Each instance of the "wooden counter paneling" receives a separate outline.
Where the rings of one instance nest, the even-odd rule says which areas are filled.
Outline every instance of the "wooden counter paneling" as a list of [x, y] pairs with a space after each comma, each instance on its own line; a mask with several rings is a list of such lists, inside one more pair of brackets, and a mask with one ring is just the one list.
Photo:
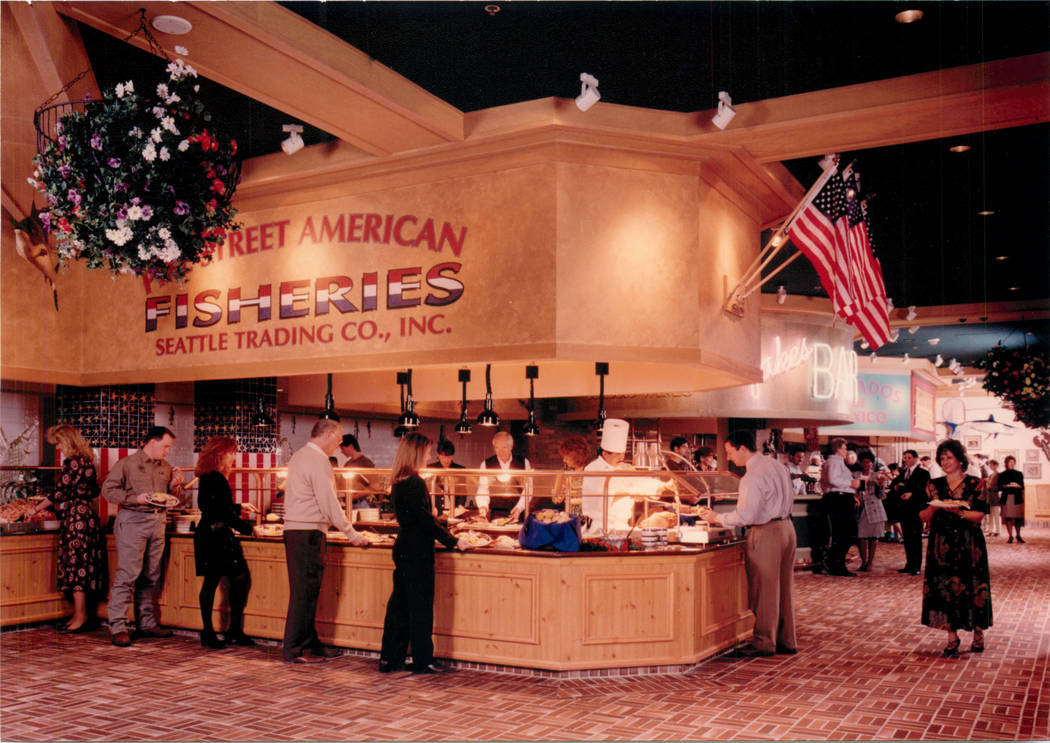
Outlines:
[[[436, 655], [456, 660], [553, 670], [688, 664], [749, 638], [753, 621], [747, 606], [747, 585], [741, 544], [701, 551], [630, 554], [568, 554], [501, 552], [438, 553], [436, 560], [434, 640]], [[339, 646], [370, 650], [380, 649], [385, 608], [392, 586], [393, 563], [390, 548], [360, 549], [330, 542], [317, 617], [318, 632], [324, 641]], [[68, 606], [54, 590], [57, 538], [52, 534], [0, 538], [0, 555], [3, 583], [0, 605], [4, 625], [47, 620], [68, 614]], [[248, 539], [241, 542], [253, 577], [244, 626], [249, 635], [281, 640], [289, 591], [282, 541]], [[162, 625], [193, 630], [201, 629], [198, 596], [202, 580], [195, 575], [192, 538], [188, 535], [170, 536], [164, 584], [159, 601]], [[224, 594], [213, 617], [218, 629], [226, 625]], [[112, 535], [108, 538], [110, 579], [117, 565]]]

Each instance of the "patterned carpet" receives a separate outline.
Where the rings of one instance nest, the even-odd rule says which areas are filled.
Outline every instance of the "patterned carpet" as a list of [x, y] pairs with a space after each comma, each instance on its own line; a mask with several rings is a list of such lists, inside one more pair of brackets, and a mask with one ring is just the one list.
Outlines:
[[284, 664], [276, 647], [203, 652], [193, 636], [143, 641], [123, 650], [112, 647], [104, 630], [81, 636], [61, 635], [51, 628], [10, 631], [0, 636], [0, 739], [6, 740], [867, 740], [877, 739], [1042, 740], [1050, 737], [1050, 529], [1026, 529], [1024, 546], [990, 538], [994, 627], [988, 632], [986, 653], [943, 660], [944, 634], [919, 625], [921, 578], [896, 573], [904, 558], [901, 545], [880, 544], [874, 571], [852, 579], [798, 574], [796, 585], [800, 654], [751, 659], [713, 658], [680, 675], [559, 680], [465, 670], [441, 676], [379, 675], [372, 659], [349, 655], [309, 667]]

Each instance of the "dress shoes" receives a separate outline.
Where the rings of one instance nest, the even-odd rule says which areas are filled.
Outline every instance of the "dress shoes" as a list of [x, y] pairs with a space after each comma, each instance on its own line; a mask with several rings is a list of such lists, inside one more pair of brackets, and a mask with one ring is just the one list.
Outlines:
[[307, 654], [304, 654], [290, 659], [286, 659], [286, 662], [294, 664], [315, 664], [324, 662], [325, 658]]
[[158, 626], [154, 626], [137, 629], [134, 634], [134, 638], [168, 638], [173, 637], [173, 631], [169, 629], [163, 629]]
[[798, 653], [798, 649], [793, 647], [789, 647], [778, 643], [775, 650], [776, 654], [789, 655], [794, 655]]
[[201, 647], [212, 649], [221, 649], [225, 648], [227, 643], [223, 640], [219, 638], [213, 633], [206, 633], [202, 632], [200, 638]]
[[906, 566], [905, 567], [897, 570], [898, 573], [916, 575], [920, 572], [917, 568]]
[[256, 646], [256, 642], [250, 637], [243, 633], [238, 633], [234, 634], [228, 633], [224, 638], [227, 645], [246, 647], [252, 647]]
[[131, 638], [127, 630], [121, 630], [111, 634], [111, 642], [114, 646], [121, 647], [126, 647], [131, 645]]
[[441, 674], [454, 672], [455, 669], [437, 661], [433, 661], [419, 669], [414, 666], [411, 670], [413, 674]]
[[731, 657], [741, 657], [748, 658], [773, 656], [774, 652], [772, 651], [762, 650], [752, 645], [747, 645], [742, 647], [734, 649], [729, 655]]
[[378, 671], [381, 673], [387, 673], [405, 671], [409, 670], [407, 666], [403, 662], [399, 663], [392, 663], [384, 661], [380, 661], [378, 665]]
[[309, 655], [324, 660], [338, 657], [342, 655], [342, 651], [336, 648], [326, 646], [322, 646], [317, 648], [311, 648], [309, 651]]

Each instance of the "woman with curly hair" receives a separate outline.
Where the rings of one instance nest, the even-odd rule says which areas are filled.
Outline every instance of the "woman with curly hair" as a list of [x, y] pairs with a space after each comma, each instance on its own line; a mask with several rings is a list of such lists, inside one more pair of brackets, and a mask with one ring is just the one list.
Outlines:
[[107, 578], [105, 545], [100, 522], [94, 503], [100, 492], [93, 452], [90, 446], [76, 428], [67, 424], [59, 424], [47, 429], [46, 440], [58, 448], [65, 457], [53, 495], [36, 506], [34, 512], [56, 504], [61, 520], [57, 569], [57, 590], [71, 594], [74, 607], [73, 615], [60, 632], [81, 633], [93, 629], [97, 623], [88, 610], [89, 600], [93, 604], [104, 596]]
[[922, 623], [927, 626], [947, 630], [949, 641], [943, 652], [945, 657], [956, 657], [960, 643], [957, 631], [961, 629], [974, 632], [969, 652], [978, 653], [984, 650], [983, 630], [993, 625], [988, 557], [981, 521], [990, 508], [981, 478], [964, 473], [969, 463], [965, 449], [959, 441], [948, 439], [937, 447], [936, 458], [945, 476], [931, 479], [926, 491], [931, 502], [918, 516], [929, 525], [928, 547], [922, 606]]
[[[234, 503], [228, 476], [236, 461], [237, 441], [227, 436], [215, 436], [210, 439], [199, 454], [195, 472], [199, 478], [198, 503], [202, 515], [194, 535], [194, 550], [196, 574], [205, 578], [198, 596], [203, 627], [200, 638], [202, 647], [221, 648], [229, 644], [252, 646], [255, 642], [243, 632], [243, 617], [251, 582], [251, 576], [241, 547], [232, 530], [248, 535], [252, 533], [252, 524], [241, 518], [240, 510]], [[216, 590], [223, 577], [228, 578], [229, 628], [221, 641], [213, 628], [212, 613]]]
[[[565, 469], [571, 471], [582, 471], [595, 455], [596, 447], [581, 435], [572, 435], [561, 441], [558, 448], [558, 452], [562, 459]], [[553, 499], [555, 503], [561, 503], [567, 495], [570, 499], [570, 506], [575, 505], [577, 513], [579, 509], [579, 498], [582, 491], [582, 476], [574, 477], [560, 473], [556, 478], [553, 488]]]

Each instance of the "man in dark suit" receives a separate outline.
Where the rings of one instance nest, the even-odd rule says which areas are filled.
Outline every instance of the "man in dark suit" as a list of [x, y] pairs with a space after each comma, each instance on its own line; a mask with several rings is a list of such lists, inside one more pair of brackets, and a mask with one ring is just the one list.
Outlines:
[[898, 497], [900, 506], [899, 514], [906, 556], [906, 565], [897, 572], [919, 575], [922, 564], [922, 524], [918, 515], [926, 506], [929, 499], [926, 492], [930, 477], [929, 472], [921, 466], [916, 450], [906, 450], [903, 455], [903, 465], [900, 472], [891, 484], [891, 492]]

